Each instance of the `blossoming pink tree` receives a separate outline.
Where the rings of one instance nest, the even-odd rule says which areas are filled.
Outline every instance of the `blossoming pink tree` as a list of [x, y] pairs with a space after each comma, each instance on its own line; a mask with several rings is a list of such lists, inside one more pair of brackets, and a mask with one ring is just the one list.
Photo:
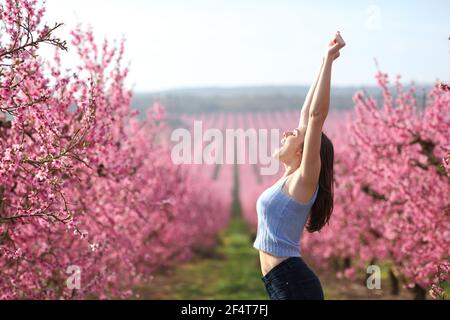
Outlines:
[[[396, 271], [417, 294], [424, 297], [424, 290], [431, 287], [433, 296], [444, 294], [438, 284], [447, 278], [449, 269], [448, 257], [450, 221], [449, 182], [448, 166], [445, 170], [445, 160], [448, 156], [450, 143], [448, 132], [450, 127], [450, 94], [435, 87], [429, 92], [426, 106], [422, 109], [416, 98], [414, 86], [405, 91], [397, 78], [395, 96], [389, 91], [387, 74], [379, 72], [376, 77], [383, 94], [383, 107], [379, 107], [376, 100], [359, 92], [354, 96], [356, 117], [346, 124], [339, 136], [335, 136], [336, 156], [335, 212], [331, 222], [320, 234], [307, 237], [304, 244], [317, 260], [324, 262], [334, 258], [357, 258], [363, 267], [369, 261], [391, 261]], [[350, 277], [354, 275], [354, 268], [349, 268], [346, 273]]]
[[[197, 186], [187, 171], [171, 163], [169, 148], [156, 142], [166, 126], [164, 110], [157, 102], [150, 110], [144, 122], [136, 120], [137, 113], [130, 108], [131, 91], [125, 88], [124, 83], [128, 70], [122, 67], [123, 40], [118, 49], [105, 40], [100, 49], [96, 44], [92, 31], [73, 30], [71, 45], [78, 53], [81, 62], [75, 70], [64, 70], [60, 65], [60, 51], [68, 48], [67, 43], [53, 37], [52, 32], [61, 25], [51, 28], [40, 23], [45, 11], [36, 1], [22, 0], [6, 0], [0, 7], [0, 14], [4, 36], [0, 43], [0, 263], [0, 298], [81, 298], [92, 296], [103, 298], [107, 296], [126, 297], [131, 294], [130, 287], [150, 275], [156, 269], [190, 257], [193, 246], [212, 246], [216, 232], [226, 226], [228, 213], [223, 202], [215, 197], [212, 189], [206, 190]], [[45, 63], [37, 57], [39, 47], [46, 44], [53, 45], [55, 49], [54, 62]], [[70, 268], [76, 266], [80, 271], [80, 287], [67, 287]]]
[[[450, 92], [444, 87], [437, 85], [423, 98], [418, 99], [414, 85], [405, 91], [398, 76], [392, 93], [386, 74], [379, 72], [376, 77], [382, 93], [382, 100], [378, 101], [363, 92], [355, 93], [355, 114], [340, 115], [338, 128], [328, 131], [335, 147], [335, 179], [334, 210], [330, 223], [320, 233], [312, 234], [304, 233], [302, 252], [313, 259], [317, 265], [325, 269], [338, 264], [338, 275], [356, 279], [357, 271], [365, 272], [368, 264], [380, 264], [384, 267], [389, 267], [389, 275], [395, 285], [402, 283], [413, 289], [417, 298], [424, 298], [428, 288], [432, 297], [442, 297], [444, 293], [441, 284], [448, 280], [450, 236], [449, 202], [450, 186], [449, 176], [450, 144]], [[246, 177], [245, 194], [241, 200], [248, 222], [256, 226], [255, 202], [260, 192], [274, 182], [274, 177], [260, 185]], [[268, 128], [275, 124], [272, 117], [261, 126]], [[275, 127], [284, 126], [278, 123]]]

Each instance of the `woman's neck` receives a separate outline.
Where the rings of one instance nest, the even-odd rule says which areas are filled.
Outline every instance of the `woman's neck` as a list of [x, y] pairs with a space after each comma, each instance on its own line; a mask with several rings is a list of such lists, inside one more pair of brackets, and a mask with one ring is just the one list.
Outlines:
[[285, 170], [283, 177], [289, 176], [291, 174], [297, 169], [298, 169], [300, 164], [296, 161], [294, 161], [294, 162], [286, 164], [286, 163], [284, 164]]

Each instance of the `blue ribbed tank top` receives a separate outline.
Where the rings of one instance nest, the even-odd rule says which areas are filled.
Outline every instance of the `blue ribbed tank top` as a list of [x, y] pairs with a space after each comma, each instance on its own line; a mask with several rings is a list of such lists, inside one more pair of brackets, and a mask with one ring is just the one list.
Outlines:
[[301, 256], [300, 247], [300, 240], [312, 206], [317, 197], [319, 186], [318, 184], [315, 191], [309, 202], [301, 203], [290, 196], [283, 191], [284, 185], [288, 176], [286, 176], [264, 191], [257, 200], [256, 205], [258, 220], [257, 235], [253, 247], [276, 256], [282, 257], [291, 256]]

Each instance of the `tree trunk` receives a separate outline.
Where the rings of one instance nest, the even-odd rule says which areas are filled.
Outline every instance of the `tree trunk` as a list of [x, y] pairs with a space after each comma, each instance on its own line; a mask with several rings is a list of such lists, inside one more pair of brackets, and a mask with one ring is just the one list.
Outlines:
[[399, 295], [400, 290], [399, 285], [399, 281], [392, 269], [391, 267], [389, 270], [389, 276], [390, 286], [391, 284], [390, 290], [391, 294], [396, 296]]
[[414, 288], [412, 289], [414, 296], [414, 300], [425, 300], [426, 298], [426, 290], [421, 287], [420, 286], [416, 284]]
[[344, 269], [350, 268], [351, 266], [351, 258], [347, 257], [344, 259]]

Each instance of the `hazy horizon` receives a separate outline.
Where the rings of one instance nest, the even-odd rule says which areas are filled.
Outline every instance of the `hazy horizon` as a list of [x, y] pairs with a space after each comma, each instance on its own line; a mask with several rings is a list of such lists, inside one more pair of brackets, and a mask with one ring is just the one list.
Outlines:
[[[217, 90], [225, 91], [227, 90], [231, 90], [260, 89], [267, 88], [270, 90], [277, 88], [284, 90], [288, 88], [293, 90], [298, 88], [303, 89], [309, 89], [311, 84], [256, 84], [258, 85], [250, 84], [245, 84], [243, 85], [214, 85], [196, 86], [174, 87], [165, 89], [145, 90], [142, 91], [138, 90], [133, 90], [133, 94], [152, 94], [176, 92], [187, 91]], [[378, 89], [379, 88], [375, 82], [375, 77], [373, 84], [348, 85], [332, 84], [331, 90], [336, 89], [356, 89], [356, 90], [364, 88]], [[435, 85], [437, 82], [422, 83], [418, 83], [414, 82], [415, 88], [422, 88], [424, 87], [429, 88]], [[402, 83], [404, 87], [409, 87], [412, 83], [411, 81], [407, 82], [403, 81]], [[392, 82], [387, 86], [392, 88], [395, 86]], [[393, 76], [391, 80], [395, 80]]]

